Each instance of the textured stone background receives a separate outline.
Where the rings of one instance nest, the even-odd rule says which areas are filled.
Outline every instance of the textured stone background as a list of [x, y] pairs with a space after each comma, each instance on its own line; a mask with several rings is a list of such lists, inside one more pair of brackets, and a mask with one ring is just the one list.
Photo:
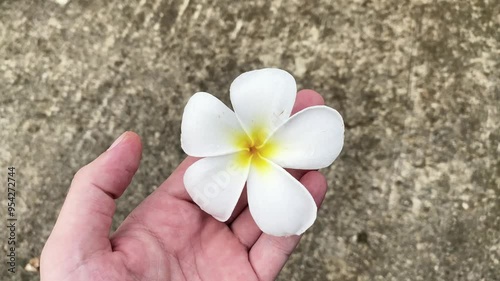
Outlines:
[[[287, 69], [296, 77], [300, 88], [312, 88], [323, 94], [328, 104], [341, 112], [346, 122], [345, 150], [334, 165], [325, 171], [331, 186], [317, 224], [307, 233], [278, 280], [500, 280], [500, 112], [500, 1], [350, 1], [220, 1], [120, 0], [29, 1], [0, 1], [0, 150], [1, 170], [12, 164], [18, 168], [19, 270], [14, 276], [6, 273], [2, 257], [0, 280], [38, 280], [38, 275], [22, 269], [31, 257], [38, 256], [54, 223], [73, 174], [105, 149], [124, 130], [134, 130], [142, 136], [145, 146], [142, 165], [132, 185], [118, 203], [115, 226], [172, 171], [184, 156], [179, 143], [181, 113], [188, 98], [197, 90], [209, 91], [228, 103], [228, 87], [233, 78], [244, 71], [269, 66]], [[3, 257], [6, 238], [1, 238]], [[2, 207], [7, 202], [2, 194]]]

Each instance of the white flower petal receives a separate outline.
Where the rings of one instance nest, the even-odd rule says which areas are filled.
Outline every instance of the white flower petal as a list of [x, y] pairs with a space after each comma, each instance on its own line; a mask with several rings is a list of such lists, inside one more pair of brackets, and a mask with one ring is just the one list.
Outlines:
[[249, 208], [253, 218], [261, 230], [265, 233], [276, 236], [300, 235], [312, 225], [316, 218], [317, 208], [313, 198], [303, 185], [282, 168], [268, 160], [260, 158], [258, 167], [252, 162], [247, 182], [248, 202]]
[[244, 187], [245, 182], [247, 179], [249, 168], [249, 161], [242, 161], [244, 152], [227, 155], [204, 158], [191, 165], [186, 171], [184, 175], [184, 184], [187, 191], [193, 200], [200, 208], [220, 221], [226, 221], [232, 213]]
[[344, 140], [344, 124], [341, 115], [335, 110], [326, 106], [313, 106], [305, 109], [292, 116], [288, 121], [275, 131], [268, 141], [271, 145], [272, 143], [276, 150], [270, 155], [266, 155], [267, 158], [282, 167], [298, 169], [318, 169], [331, 165], [341, 152]]
[[236, 145], [236, 137], [245, 134], [238, 121], [234, 112], [215, 97], [207, 93], [199, 92], [192, 96], [185, 107], [182, 119], [181, 132], [181, 145], [186, 154], [197, 157], [217, 156], [232, 153], [242, 149]]
[[267, 138], [268, 135], [288, 119], [290, 115], [295, 101], [297, 89], [295, 80], [292, 75], [283, 70], [272, 68], [251, 71], [241, 74], [232, 83], [230, 89], [230, 97], [233, 108], [247, 133], [251, 135], [257, 130], [265, 135], [263, 138]]

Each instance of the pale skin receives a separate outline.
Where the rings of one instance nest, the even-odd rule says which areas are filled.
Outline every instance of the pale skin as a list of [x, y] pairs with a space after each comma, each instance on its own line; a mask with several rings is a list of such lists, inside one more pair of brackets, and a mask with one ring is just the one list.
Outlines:
[[[142, 152], [142, 145], [139, 136], [132, 132], [126, 132], [104, 153], [76, 173], [63, 206], [53, 230], [46, 243], [41, 256], [41, 281], [62, 280], [146, 280], [150, 281], [179, 280], [219, 281], [223, 280], [262, 281], [274, 280], [299, 242], [301, 236], [275, 237], [262, 233], [253, 220], [247, 206], [245, 190], [228, 222], [220, 222], [203, 212], [191, 199], [183, 186], [183, 173], [197, 158], [187, 157], [171, 175], [129, 215], [116, 231], [110, 235], [111, 222], [116, 208], [115, 200], [121, 196], [131, 181], [139, 166]], [[327, 185], [324, 176], [316, 171], [290, 170], [291, 174], [302, 182], [319, 206], [325, 196]], [[310, 106], [324, 104], [323, 98], [315, 91], [303, 90], [298, 93], [293, 113]]]

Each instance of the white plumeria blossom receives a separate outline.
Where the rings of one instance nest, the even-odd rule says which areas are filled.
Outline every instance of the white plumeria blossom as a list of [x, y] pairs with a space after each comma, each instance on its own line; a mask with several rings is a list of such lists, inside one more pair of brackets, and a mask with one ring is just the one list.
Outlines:
[[284, 168], [312, 170], [327, 167], [337, 158], [343, 146], [344, 134], [344, 124], [341, 115], [335, 110], [326, 106], [315, 106], [309, 107], [291, 116], [297, 93], [295, 78], [287, 72], [279, 69], [267, 68], [243, 73], [234, 80], [230, 88], [230, 97], [234, 112], [215, 97], [207, 93], [199, 92], [192, 96], [185, 107], [181, 129], [181, 142], [183, 150], [190, 156], [203, 157], [188, 168], [184, 176], [185, 188], [193, 200], [200, 208], [221, 222], [229, 219], [240, 197], [246, 183], [249, 210], [258, 227], [265, 233], [276, 236], [300, 235], [312, 225], [316, 218], [317, 208], [312, 196], [302, 184], [288, 173]]

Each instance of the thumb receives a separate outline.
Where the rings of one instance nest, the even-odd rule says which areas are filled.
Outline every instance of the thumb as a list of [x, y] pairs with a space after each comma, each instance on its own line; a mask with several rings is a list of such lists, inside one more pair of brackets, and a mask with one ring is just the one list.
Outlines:
[[56, 244], [66, 244], [62, 251], [78, 253], [84, 256], [102, 250], [111, 250], [109, 239], [109, 234], [116, 206], [114, 200], [121, 196], [131, 181], [139, 166], [142, 152], [142, 145], [139, 136], [132, 132], [125, 132], [113, 143], [109, 149], [92, 162], [79, 170], [75, 175], [50, 239], [61, 242]]

